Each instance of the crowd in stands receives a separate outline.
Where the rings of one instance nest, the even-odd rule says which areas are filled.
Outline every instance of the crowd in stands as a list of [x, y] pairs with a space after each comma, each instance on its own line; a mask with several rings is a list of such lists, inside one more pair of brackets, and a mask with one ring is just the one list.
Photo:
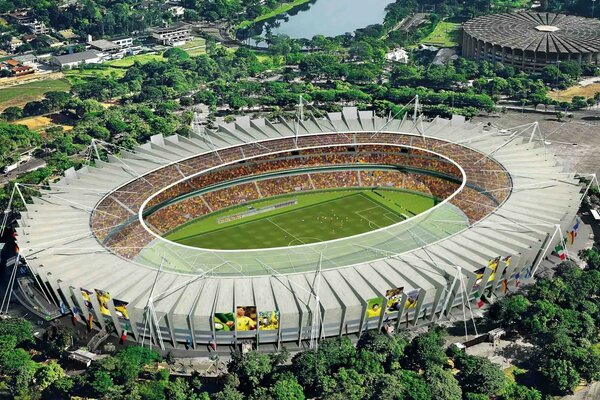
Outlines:
[[260, 197], [259, 193], [255, 184], [253, 183], [245, 183], [209, 192], [203, 195], [204, 198], [209, 205], [214, 211], [250, 201], [259, 199]]
[[262, 180], [257, 182], [260, 191], [262, 196], [265, 197], [278, 195], [300, 191], [314, 189], [308, 176], [308, 174], [301, 174], [299, 175], [294, 175], [277, 178]]
[[[430, 194], [441, 199], [446, 198], [458, 189], [463, 174], [455, 164], [431, 152], [442, 154], [458, 163], [464, 169], [469, 185], [451, 202], [464, 211], [472, 222], [480, 219], [505, 200], [510, 193], [510, 179], [502, 167], [489, 157], [462, 146], [434, 139], [406, 135], [357, 133], [305, 136], [294, 139], [289, 138], [245, 145], [203, 154], [160, 168], [126, 184], [101, 201], [92, 214], [90, 223], [96, 236], [125, 257], [132, 257], [153, 238], [134, 217], [144, 202], [153, 195], [146, 207], [159, 206], [166, 201], [198, 191], [206, 192], [160, 208], [147, 218], [147, 223], [158, 232], [164, 233], [180, 225], [213, 211], [261, 198], [302, 190], [366, 186], [391, 186]], [[355, 166], [361, 164], [399, 166], [399, 171], [375, 170], [322, 172], [306, 171], [301, 174], [262, 179], [260, 175], [288, 170], [308, 169], [334, 165]], [[256, 182], [236, 184], [236, 180], [250, 176], [258, 178]], [[133, 161], [128, 168], [133, 178], [138, 175]], [[210, 188], [229, 181], [232, 186], [221, 188]], [[302, 149], [309, 146], [332, 146], [308, 149]], [[389, 146], [384, 143], [408, 146], [404, 147]], [[112, 231], [124, 224], [117, 233]], [[145, 160], [159, 164], [159, 161]]]
[[154, 213], [145, 218], [147, 224], [160, 233], [165, 233], [171, 230], [175, 227], [180, 226], [210, 212], [210, 210], [202, 196], [195, 196], [169, 205]]

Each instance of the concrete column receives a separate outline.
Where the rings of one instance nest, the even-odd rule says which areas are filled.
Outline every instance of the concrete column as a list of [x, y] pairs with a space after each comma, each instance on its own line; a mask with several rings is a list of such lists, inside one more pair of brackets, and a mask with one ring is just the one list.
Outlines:
[[505, 49], [506, 50], [504, 46], [502, 46], [501, 51], [501, 62], [504, 63], [505, 63], [505, 57], [506, 53]]

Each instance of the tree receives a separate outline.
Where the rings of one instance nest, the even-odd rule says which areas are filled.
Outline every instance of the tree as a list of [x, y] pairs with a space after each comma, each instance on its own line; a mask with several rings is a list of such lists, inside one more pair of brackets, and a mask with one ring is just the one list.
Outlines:
[[36, 384], [42, 391], [47, 388], [52, 384], [59, 379], [64, 376], [64, 372], [61, 366], [55, 361], [50, 361], [49, 363], [40, 367], [35, 374]]
[[416, 370], [420, 369], [427, 370], [435, 366], [439, 366], [440, 367], [447, 363], [448, 359], [443, 348], [444, 342], [442, 330], [434, 329], [426, 333], [415, 337], [406, 349], [406, 355], [403, 362], [409, 367]]
[[114, 374], [118, 382], [126, 384], [134, 380], [142, 370], [144, 366], [161, 360], [160, 355], [155, 351], [138, 346], [130, 346], [118, 352], [115, 356], [118, 366]]
[[185, 379], [179, 377], [174, 380], [170, 382], [167, 386], [165, 390], [165, 395], [168, 400], [186, 400], [190, 398], [191, 391], [189, 385]]
[[296, 378], [291, 375], [286, 375], [286, 376], [276, 381], [272, 386], [270, 392], [274, 400], [304, 400], [305, 397], [302, 386], [298, 382]]
[[163, 53], [163, 57], [167, 58], [170, 62], [185, 60], [190, 58], [189, 54], [185, 51], [179, 48], [176, 47], [172, 47]]
[[461, 354], [457, 359], [458, 368], [460, 368], [460, 372], [457, 374], [457, 378], [464, 392], [478, 393], [490, 396], [498, 394], [505, 387], [505, 377], [503, 371], [495, 364], [483, 357], [472, 356]]
[[425, 376], [426, 382], [427, 382], [432, 399], [441, 400], [462, 400], [462, 391], [457, 380], [451, 372], [438, 367], [433, 367], [426, 371]]
[[492, 304], [488, 312], [488, 316], [494, 321], [498, 322], [504, 326], [511, 328], [517, 329], [521, 327], [520, 325], [523, 317], [527, 312], [531, 304], [529, 300], [526, 297], [519, 293], [519, 294], [510, 295]]
[[214, 399], [217, 400], [244, 400], [245, 396], [234, 387], [227, 385], [222, 389], [222, 390], [215, 395]]
[[12, 106], [14, 107], [9, 107], [5, 109], [2, 113], [2, 117], [7, 121], [10, 122], [14, 121], [23, 117], [23, 110], [19, 107], [18, 107]]
[[503, 397], [504, 400], [541, 400], [542, 396], [540, 392], [533, 388], [529, 388], [525, 386], [516, 384], [510, 384], [507, 388], [505, 393]]
[[542, 367], [540, 372], [545, 381], [553, 392], [562, 395], [571, 393], [575, 387], [580, 383], [580, 376], [573, 364], [569, 361], [560, 359], [550, 358]]
[[88, 375], [88, 382], [89, 386], [93, 391], [97, 397], [103, 396], [103, 395], [114, 387], [114, 384], [108, 371], [100, 369], [95, 369], [92, 373]]
[[7, 335], [13, 336], [17, 339], [16, 346], [20, 346], [33, 343], [34, 339], [33, 328], [30, 322], [22, 318], [9, 318], [5, 319], [0, 319], [0, 336]]

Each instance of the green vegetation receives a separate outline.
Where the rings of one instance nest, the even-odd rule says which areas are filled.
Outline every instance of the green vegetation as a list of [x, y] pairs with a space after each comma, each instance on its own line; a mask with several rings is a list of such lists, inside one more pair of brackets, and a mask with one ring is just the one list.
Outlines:
[[114, 77], [119, 79], [124, 77], [128, 69], [137, 63], [141, 65], [154, 61], [166, 61], [166, 58], [159, 54], [140, 54], [136, 55], [130, 56], [121, 59], [109, 61], [102, 64], [95, 64], [83, 65], [77, 68], [64, 71], [63, 72], [73, 85], [87, 78], [92, 78], [96, 77], [103, 78], [109, 78]]
[[[434, 205], [434, 200], [430, 197], [418, 194], [393, 190], [378, 190], [379, 195], [367, 190], [340, 190], [310, 193], [299, 193], [294, 195], [278, 197], [267, 201], [262, 200], [222, 212], [217, 212], [201, 218], [166, 236], [166, 238], [186, 245], [217, 249], [242, 249], [278, 247], [311, 243], [355, 235], [396, 223], [426, 210]], [[218, 219], [228, 215], [234, 215], [248, 210], [251, 205], [255, 209], [296, 199], [298, 204], [229, 222], [217, 223]]]
[[580, 257], [588, 263], [586, 270], [581, 270], [577, 264], [569, 261], [559, 265], [553, 279], [543, 278], [539, 280], [525, 291], [511, 294], [492, 305], [489, 310], [490, 320], [516, 332], [535, 345], [533, 352], [529, 355], [517, 356], [517, 366], [521, 369], [514, 372], [516, 382], [525, 383], [551, 395], [564, 395], [572, 392], [582, 380], [589, 383], [600, 379], [600, 352], [598, 330], [600, 326], [600, 309], [598, 299], [600, 295], [600, 256], [595, 249], [582, 251]]
[[0, 110], [13, 106], [22, 106], [30, 101], [37, 100], [42, 97], [45, 93], [53, 91], [69, 91], [70, 85], [68, 81], [64, 79], [56, 79], [54, 80], [44, 80], [33, 82], [2, 88], [0, 88]]
[[286, 3], [281, 3], [278, 7], [274, 9], [264, 13], [250, 21], [243, 21], [236, 26], [236, 29], [243, 29], [248, 27], [253, 24], [275, 17], [278, 15], [283, 14], [303, 4], [310, 2], [312, 0], [292, 0]]
[[460, 23], [444, 21], [440, 21], [435, 27], [433, 31], [421, 41], [421, 43], [443, 47], [454, 47], [459, 45], [459, 41], [458, 28], [460, 27]]

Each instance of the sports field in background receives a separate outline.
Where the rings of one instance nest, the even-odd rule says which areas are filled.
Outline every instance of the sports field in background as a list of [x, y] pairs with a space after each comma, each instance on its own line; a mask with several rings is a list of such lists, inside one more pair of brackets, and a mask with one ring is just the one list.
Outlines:
[[[434, 199], [425, 195], [398, 190], [380, 189], [374, 192], [370, 190], [356, 189], [298, 193], [254, 202], [210, 214], [194, 221], [166, 235], [167, 239], [186, 245], [205, 248], [232, 250], [291, 246], [331, 240], [363, 233], [396, 223], [420, 213], [432, 207], [435, 203]], [[250, 206], [256, 209], [296, 199], [297, 204], [292, 205], [228, 222], [217, 223], [222, 217], [248, 211]]]

